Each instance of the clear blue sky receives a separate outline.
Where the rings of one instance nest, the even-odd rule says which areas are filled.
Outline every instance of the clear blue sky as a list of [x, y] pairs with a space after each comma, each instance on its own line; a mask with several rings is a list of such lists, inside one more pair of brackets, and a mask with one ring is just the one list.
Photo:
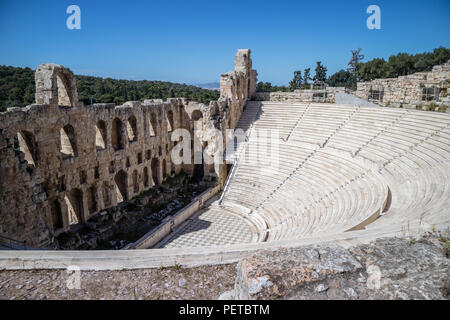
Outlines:
[[[238, 48], [248, 48], [252, 50], [254, 66], [259, 72], [259, 80], [280, 84], [288, 84], [294, 70], [314, 67], [316, 61], [321, 60], [328, 69], [329, 75], [346, 66], [352, 49], [362, 48], [367, 60], [377, 57], [386, 57], [397, 52], [420, 53], [441, 46], [450, 47], [450, 0], [406, 1], [356, 1], [310, 1], [266, 1], [217, 1], [213, 0], [197, 1], [173, 1], [59, 0], [0, 0], [0, 64], [36, 68], [40, 63], [49, 62], [61, 64], [80, 74], [138, 80], [142, 79], [192, 83], [217, 82], [220, 74], [233, 68], [234, 54]], [[76, 3], [81, 9], [81, 30], [67, 30], [66, 25], [66, 7]], [[381, 9], [381, 30], [370, 30], [366, 28], [366, 7], [376, 3]]]

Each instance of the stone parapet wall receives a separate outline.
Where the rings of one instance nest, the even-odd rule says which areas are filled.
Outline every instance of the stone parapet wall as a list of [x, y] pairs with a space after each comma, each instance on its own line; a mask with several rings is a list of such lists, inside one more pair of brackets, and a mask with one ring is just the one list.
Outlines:
[[[168, 175], [182, 171], [194, 173], [194, 164], [173, 164], [170, 153], [177, 143], [170, 139], [175, 129], [187, 129], [194, 138], [194, 126], [199, 123], [202, 129], [196, 133], [203, 147], [216, 148], [213, 138], [215, 130], [223, 131], [235, 127], [248, 97], [254, 92], [256, 84], [256, 72], [251, 69], [250, 50], [239, 50], [236, 56], [236, 69], [221, 76], [221, 98], [207, 105], [181, 98], [174, 98], [163, 101], [158, 99], [126, 102], [122, 105], [106, 104], [85, 105], [78, 100], [75, 81], [71, 70], [55, 64], [41, 64], [36, 71], [36, 103], [25, 108], [14, 108], [0, 114], [0, 210], [0, 236], [12, 238], [31, 246], [42, 247], [50, 246], [54, 236], [69, 229], [72, 225], [85, 222], [105, 208], [115, 206], [120, 201], [130, 199], [164, 180]], [[226, 165], [204, 165], [204, 174], [217, 175], [221, 182], [226, 174]]]
[[220, 188], [218, 186], [210, 188], [198, 196], [189, 204], [174, 215], [166, 217], [162, 223], [157, 227], [150, 231], [135, 242], [131, 244], [123, 249], [144, 249], [151, 248], [157, 244], [167, 236], [179, 227], [196, 212], [199, 210], [202, 205], [212, 197], [217, 194]]
[[[433, 67], [432, 71], [416, 73], [396, 78], [380, 79], [376, 79], [372, 81], [358, 83], [355, 95], [360, 98], [374, 102], [384, 106], [414, 108], [434, 103], [437, 105], [450, 105], [450, 62]], [[428, 97], [425, 97], [424, 92], [428, 87]]]
[[335, 103], [335, 97], [337, 92], [345, 92], [345, 87], [326, 87], [323, 89], [298, 89], [292, 92], [257, 92], [253, 94], [252, 99], [258, 101], [265, 101], [288, 102], [314, 102]]

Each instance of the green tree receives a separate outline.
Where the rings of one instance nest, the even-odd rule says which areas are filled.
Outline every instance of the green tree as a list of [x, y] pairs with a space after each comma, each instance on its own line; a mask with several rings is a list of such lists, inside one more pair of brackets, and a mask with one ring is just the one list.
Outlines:
[[300, 88], [303, 82], [303, 77], [302, 79], [301, 71], [294, 71], [294, 78], [290, 81], [289, 85], [290, 91], [294, 91], [296, 89]]
[[309, 82], [307, 81], [312, 80], [310, 72], [311, 70], [310, 68], [306, 68], [304, 71], [303, 82], [305, 86], [308, 85]]
[[267, 92], [284, 91], [282, 92], [288, 91], [288, 87], [284, 86], [274, 86], [269, 82], [258, 82], [256, 87], [256, 91], [259, 92]]
[[314, 83], [323, 83], [325, 82], [327, 77], [326, 78], [327, 69], [326, 67], [322, 65], [321, 61], [318, 61], [315, 70]]
[[334, 74], [328, 78], [326, 82], [329, 86], [336, 87], [342, 87], [355, 88], [356, 86], [356, 77], [352, 72], [348, 71], [342, 69]]
[[388, 73], [388, 66], [385, 60], [376, 58], [365, 63], [359, 63], [356, 67], [356, 72], [354, 73], [359, 80], [367, 81], [378, 78], [385, 78]]

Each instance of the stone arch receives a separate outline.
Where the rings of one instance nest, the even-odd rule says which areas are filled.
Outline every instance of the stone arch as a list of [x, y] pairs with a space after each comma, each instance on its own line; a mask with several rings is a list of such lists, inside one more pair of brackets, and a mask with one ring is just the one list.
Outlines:
[[132, 115], [128, 118], [127, 125], [127, 133], [129, 142], [132, 142], [137, 141], [138, 136], [137, 135], [137, 124], [136, 117], [133, 115]]
[[168, 132], [170, 132], [174, 130], [174, 120], [173, 111], [171, 110], [170, 109], [167, 113], [167, 122]]
[[106, 124], [103, 120], [99, 120], [96, 125], [96, 133], [95, 137], [96, 149], [99, 150], [103, 150], [106, 148], [107, 134]]
[[61, 106], [69, 107], [73, 106], [71, 97], [68, 90], [68, 81], [67, 77], [60, 73], [56, 74], [57, 85], [58, 105]]
[[196, 130], [203, 130], [203, 113], [199, 110], [194, 110], [191, 115], [191, 119], [193, 123], [193, 129]]
[[111, 205], [111, 200], [110, 196], [109, 185], [107, 181], [103, 182], [102, 190], [103, 202], [105, 208]]
[[75, 78], [73, 74], [70, 70], [59, 65], [46, 63], [48, 64], [41, 64], [36, 70], [35, 75], [36, 97], [36, 104], [50, 104], [68, 107], [74, 107], [78, 102], [78, 98]]
[[151, 164], [151, 169], [152, 175], [153, 185], [155, 185], [159, 184], [159, 161], [157, 158], [153, 158]]
[[167, 164], [166, 159], [163, 159], [162, 164], [162, 179], [164, 180], [166, 178], [167, 174]]
[[123, 149], [122, 129], [122, 122], [120, 119], [116, 118], [113, 121], [112, 125], [111, 136], [111, 143], [114, 149], [114, 150], [118, 150]]
[[24, 153], [24, 159], [31, 165], [35, 165], [36, 157], [36, 143], [33, 134], [27, 131], [19, 131], [14, 138], [14, 149], [15, 149], [23, 153]]
[[77, 148], [75, 131], [73, 127], [69, 124], [60, 129], [60, 137], [61, 147], [60, 152], [62, 153], [63, 157], [64, 158], [77, 156]]
[[137, 170], [134, 170], [132, 174], [133, 190], [133, 191], [135, 194], [139, 192], [139, 185], [138, 178], [138, 174]]
[[143, 179], [144, 187], [147, 188], [149, 187], [149, 181], [148, 168], [146, 167], [144, 167], [143, 172]]
[[87, 201], [89, 213], [95, 213], [97, 210], [97, 197], [96, 192], [97, 194], [97, 189], [95, 186], [91, 186], [87, 191]]
[[115, 176], [114, 183], [115, 181], [115, 187], [117, 198], [117, 203], [123, 202], [128, 200], [128, 177], [127, 173], [123, 170], [120, 170]]
[[157, 128], [157, 118], [155, 114], [155, 113], [152, 112], [150, 116], [150, 121], [149, 130], [150, 136], [156, 136]]
[[65, 200], [68, 210], [69, 219], [69, 223], [70, 225], [82, 223], [83, 221], [84, 208], [83, 203], [83, 193], [80, 189], [76, 188], [75, 188], [65, 195]]
[[51, 222], [53, 230], [54, 231], [56, 231], [64, 227], [64, 223], [62, 215], [61, 206], [58, 199], [53, 200], [50, 205], [51, 217]]
[[207, 143], [202, 145], [200, 150], [194, 150], [197, 155], [197, 157], [194, 156], [194, 160], [193, 165], [194, 166], [193, 171], [193, 176], [194, 178], [197, 182], [201, 180], [204, 176], [205, 170], [204, 151], [207, 145]]

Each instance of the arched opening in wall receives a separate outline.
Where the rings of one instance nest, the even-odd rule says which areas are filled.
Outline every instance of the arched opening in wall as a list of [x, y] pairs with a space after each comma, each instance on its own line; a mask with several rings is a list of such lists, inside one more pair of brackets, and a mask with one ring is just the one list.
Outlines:
[[116, 174], [114, 181], [115, 181], [115, 187], [117, 199], [117, 203], [123, 202], [128, 200], [127, 191], [128, 187], [128, 183], [127, 178], [128, 180], [127, 174], [125, 171], [121, 170]]
[[72, 225], [82, 223], [82, 219], [84, 210], [83, 203], [83, 192], [79, 189], [75, 188], [77, 189], [73, 189], [65, 196], [65, 200], [68, 210], [69, 220], [69, 224]]
[[96, 191], [96, 190], [95, 186], [91, 186], [88, 190], [87, 195], [87, 200], [89, 213], [91, 213], [91, 214], [97, 211]]
[[60, 133], [61, 149], [60, 151], [63, 156], [63, 158], [73, 157], [77, 156], [77, 149], [75, 132], [74, 128], [70, 125], [67, 125], [60, 129]]
[[117, 150], [123, 149], [122, 134], [122, 122], [120, 119], [116, 118], [113, 121], [112, 125], [111, 138], [111, 143], [114, 149]]
[[152, 179], [153, 185], [155, 185], [159, 184], [159, 161], [157, 158], [153, 158], [151, 163]]
[[155, 114], [155, 113], [152, 112], [150, 118], [150, 127], [149, 125], [150, 136], [156, 136], [157, 124], [157, 118]]
[[64, 76], [58, 75], [57, 76], [57, 82], [58, 100], [58, 104], [59, 106], [70, 107], [72, 106], [72, 101], [67, 89], [67, 81]]
[[235, 99], [239, 99], [240, 95], [240, 78], [236, 78], [235, 94]]
[[193, 122], [193, 129], [196, 131], [202, 131], [203, 129], [203, 115], [201, 111], [200, 110], [196, 110], [192, 112], [191, 117], [191, 118]]
[[132, 116], [130, 116], [127, 122], [127, 130], [128, 138], [129, 142], [132, 142], [137, 141], [137, 123], [136, 118], [133, 114]]
[[111, 205], [111, 201], [110, 197], [109, 186], [107, 182], [105, 181], [103, 184], [102, 188], [102, 192], [104, 205], [105, 208]]
[[201, 150], [194, 150], [194, 152], [201, 155], [199, 158], [197, 155], [197, 157], [202, 160], [199, 161], [194, 158], [194, 168], [193, 177], [195, 181], [199, 182], [204, 176], [204, 157], [203, 150], [204, 152], [204, 147], [203, 145]]
[[33, 134], [27, 131], [19, 131], [14, 138], [14, 149], [16, 150], [24, 153], [24, 159], [31, 165], [35, 165], [36, 153], [36, 145]]
[[53, 231], [56, 231], [62, 228], [63, 228], [63, 220], [61, 208], [59, 201], [59, 200], [55, 199], [57, 200], [52, 201], [50, 206], [52, 223]]
[[162, 176], [163, 180], [166, 178], [167, 174], [167, 164], [165, 159], [163, 159], [162, 166]]
[[148, 168], [146, 167], [144, 167], [143, 172], [143, 177], [144, 187], [147, 188], [149, 187], [149, 181]]
[[101, 120], [97, 122], [96, 129], [96, 134], [95, 139], [96, 147], [97, 151], [102, 150], [104, 150], [106, 147], [106, 139], [107, 135], [106, 130], [106, 123], [103, 121]]
[[134, 170], [132, 175], [133, 185], [133, 191], [135, 194], [139, 192], [138, 174], [137, 170]]
[[168, 132], [170, 132], [174, 130], [174, 124], [173, 113], [170, 109], [167, 113], [167, 120]]
[[185, 106], [181, 105], [179, 107], [178, 117], [179, 115], [179, 126], [182, 127], [183, 125], [183, 121], [185, 113], [186, 112], [184, 107]]

